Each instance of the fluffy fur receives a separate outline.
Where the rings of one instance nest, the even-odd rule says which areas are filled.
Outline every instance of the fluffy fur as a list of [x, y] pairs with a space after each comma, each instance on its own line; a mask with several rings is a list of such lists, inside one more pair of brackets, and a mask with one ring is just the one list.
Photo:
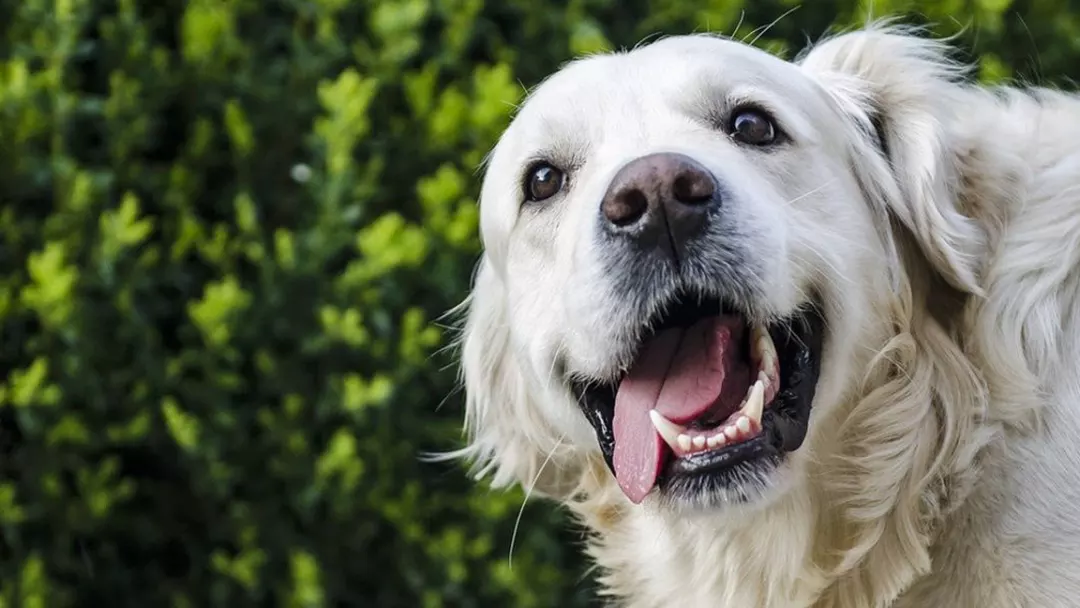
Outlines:
[[[707, 36], [673, 37], [624, 53], [589, 57], [566, 66], [532, 93], [490, 157], [482, 193], [481, 229], [486, 247], [469, 303], [462, 350], [469, 444], [461, 453], [498, 487], [518, 482], [567, 506], [591, 532], [589, 548], [613, 605], [632, 607], [1061, 607], [1077, 605], [1080, 592], [1080, 143], [1080, 99], [1050, 90], [985, 89], [965, 83], [945, 44], [883, 25], [827, 38], [790, 64], [735, 42]], [[756, 277], [744, 303], [763, 319], [791, 311], [813, 287], [821, 292], [829, 329], [808, 439], [774, 478], [759, 480], [760, 498], [747, 504], [700, 510], [649, 499], [636, 507], [624, 498], [601, 457], [593, 433], [566, 385], [566, 377], [610, 378], [626, 367], [640, 318], [655, 304], [649, 292], [666, 288], [663, 279], [631, 281], [594, 229], [597, 203], [614, 171], [633, 157], [657, 150], [679, 150], [708, 165], [731, 191], [732, 239]], [[773, 109], [793, 134], [790, 148], [766, 156], [737, 148], [703, 118], [744, 96]], [[521, 180], [528, 162], [543, 156], [572, 167], [565, 193], [540, 205], [522, 203]]]

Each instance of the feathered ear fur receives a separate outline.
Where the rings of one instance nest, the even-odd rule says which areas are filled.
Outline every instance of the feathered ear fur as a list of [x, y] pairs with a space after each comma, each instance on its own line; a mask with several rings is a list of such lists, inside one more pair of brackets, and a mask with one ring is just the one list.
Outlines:
[[965, 69], [948, 59], [946, 43], [917, 36], [898, 28], [881, 25], [831, 38], [810, 49], [799, 63], [822, 85], [863, 134], [862, 141], [879, 149], [877, 154], [854, 153], [852, 161], [865, 188], [878, 190], [869, 198], [883, 204], [888, 215], [910, 231], [925, 257], [949, 284], [965, 293], [981, 294], [979, 276], [985, 236], [977, 224], [961, 211], [960, 150], [950, 130], [947, 113], [964, 106], [957, 98], [964, 91], [957, 83]]
[[825, 482], [832, 497], [831, 524], [847, 540], [833, 571], [838, 580], [829, 592], [835, 604], [869, 606], [872, 598], [894, 598], [931, 563], [927, 547], [946, 513], [965, 496], [972, 483], [975, 455], [991, 435], [982, 423], [987, 407], [987, 385], [954, 332], [955, 319], [938, 316], [927, 305], [946, 281], [961, 294], [981, 294], [980, 276], [986, 238], [978, 223], [963, 214], [962, 152], [946, 111], [962, 106], [963, 87], [956, 82], [962, 70], [947, 59], [944, 44], [889, 27], [873, 26], [868, 29], [831, 38], [811, 49], [799, 63], [823, 86], [852, 124], [850, 164], [879, 220], [879, 230], [895, 261], [895, 296], [883, 314], [889, 315], [894, 333], [868, 367], [856, 398], [839, 413], [839, 442]]
[[572, 493], [581, 477], [581, 465], [573, 460], [569, 447], [559, 437], [542, 415], [542, 404], [531, 402], [538, 391], [529, 390], [528, 378], [511, 341], [504, 289], [498, 276], [486, 261], [481, 260], [471, 296], [467, 302], [467, 316], [461, 343], [461, 365], [466, 403], [465, 426], [469, 445], [452, 455], [472, 461], [476, 477], [490, 476], [493, 487], [504, 487], [520, 482], [528, 492], [537, 492], [560, 500]]

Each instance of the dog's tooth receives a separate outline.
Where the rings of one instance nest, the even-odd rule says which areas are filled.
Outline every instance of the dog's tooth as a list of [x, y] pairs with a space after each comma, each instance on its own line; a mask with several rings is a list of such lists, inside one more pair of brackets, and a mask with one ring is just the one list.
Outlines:
[[764, 397], [765, 383], [759, 378], [751, 388], [748, 396], [740, 411], [744, 416], [739, 422], [748, 419], [760, 425], [764, 406]]
[[691, 437], [685, 434], [680, 434], [677, 439], [677, 444], [679, 448], [682, 452], [690, 452], [692, 446], [692, 442]]
[[736, 426], [741, 433], [749, 433], [751, 429], [751, 423], [750, 419], [745, 416], [741, 416], [737, 421]]
[[698, 450], [702, 449], [706, 446], [707, 440], [705, 436], [702, 435], [698, 435], [693, 437], [692, 441], [694, 448], [698, 449]]
[[764, 388], [767, 388], [769, 384], [769, 380], [767, 375], [764, 370], [758, 371], [758, 381], [762, 383]]
[[739, 432], [736, 425], [730, 425], [725, 427], [723, 433], [729, 441], [734, 441], [738, 436]]
[[668, 445], [674, 449], [677, 445], [681, 447], [680, 438], [686, 429], [672, 422], [662, 415], [657, 410], [653, 409], [649, 413], [651, 421], [654, 427]]
[[756, 347], [760, 353], [761, 366], [763, 370], [772, 371], [776, 366], [778, 357], [775, 345], [770, 335], [766, 332], [762, 332], [759, 342]]
[[761, 365], [764, 370], [774, 369], [775, 368], [777, 356], [774, 348], [771, 348], [773, 342], [769, 341], [764, 342], [770, 346], [762, 346]]
[[763, 345], [764, 331], [757, 323], [751, 323], [751, 353], [752, 357], [760, 361], [763, 353], [762, 348]]
[[727, 441], [726, 436], [722, 433], [720, 433], [715, 435], [711, 436], [707, 439], [707, 444], [710, 449], [725, 445]]

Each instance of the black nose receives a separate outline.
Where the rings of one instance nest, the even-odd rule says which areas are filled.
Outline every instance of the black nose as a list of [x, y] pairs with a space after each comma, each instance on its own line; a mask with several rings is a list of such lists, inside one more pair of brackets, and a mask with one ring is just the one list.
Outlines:
[[706, 168], [688, 156], [675, 153], [657, 153], [638, 158], [623, 166], [614, 177], [601, 203], [601, 213], [611, 228], [642, 238], [666, 233], [669, 238], [680, 240], [690, 236], [701, 227], [709, 208], [719, 202], [717, 182]]

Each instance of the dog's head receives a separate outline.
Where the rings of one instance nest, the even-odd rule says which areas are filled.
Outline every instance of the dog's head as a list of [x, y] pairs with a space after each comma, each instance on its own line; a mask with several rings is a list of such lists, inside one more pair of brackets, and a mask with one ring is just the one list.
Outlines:
[[827, 452], [843, 422], [840, 403], [866, 380], [867, 363], [895, 330], [892, 311], [905, 296], [911, 258], [957, 293], [977, 291], [975, 256], [981, 238], [954, 203], [955, 158], [941, 121], [954, 73], [937, 43], [886, 30], [872, 30], [831, 38], [794, 63], [736, 42], [710, 36], [672, 37], [625, 53], [595, 56], [570, 63], [533, 91], [491, 154], [481, 194], [481, 229], [485, 250], [471, 296], [462, 354], [471, 442], [467, 452], [501, 483], [514, 480], [561, 497], [577, 486], [590, 460], [603, 463], [631, 502], [715, 506], [756, 503], [779, 494], [804, 472], [808, 453]]

